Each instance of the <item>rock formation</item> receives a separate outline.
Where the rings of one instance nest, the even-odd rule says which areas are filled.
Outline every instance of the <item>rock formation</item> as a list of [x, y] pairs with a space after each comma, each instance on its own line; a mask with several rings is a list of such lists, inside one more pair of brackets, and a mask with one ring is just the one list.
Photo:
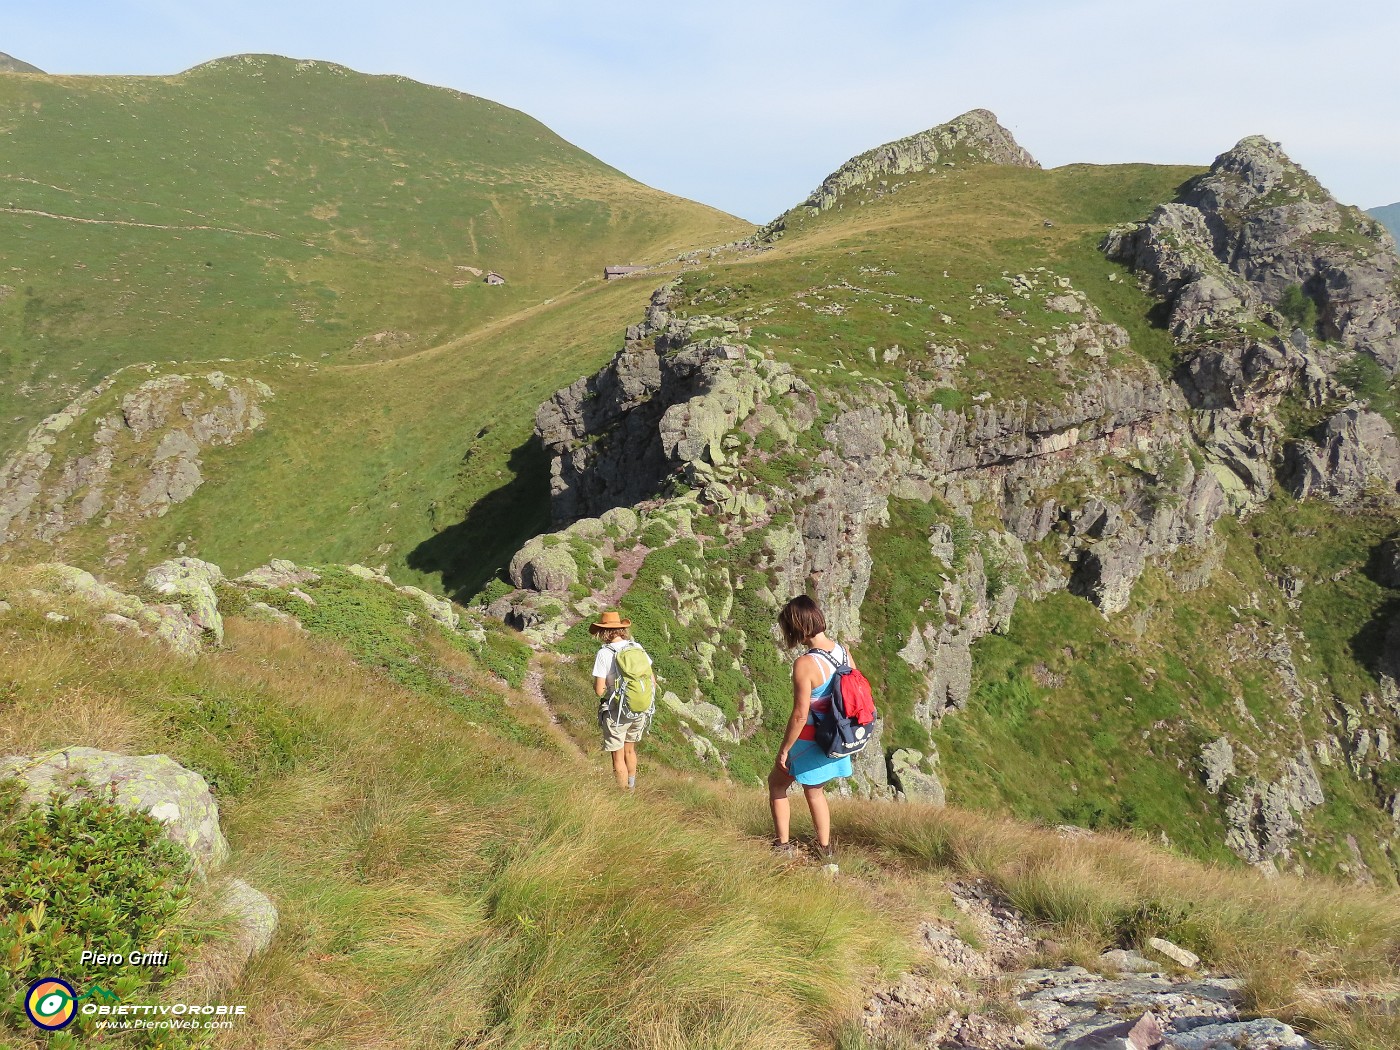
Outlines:
[[0, 760], [0, 776], [16, 777], [25, 784], [23, 799], [34, 804], [46, 802], [51, 791], [86, 796], [94, 792], [105, 798], [109, 792], [118, 805], [150, 815], [165, 826], [167, 838], [188, 850], [196, 871], [206, 876], [228, 859], [229, 847], [219, 825], [218, 808], [205, 778], [163, 755], [128, 756], [86, 747], [73, 747], [39, 755], [11, 756]]
[[1297, 286], [1317, 304], [1320, 335], [1369, 354], [1393, 374], [1400, 369], [1400, 265], [1395, 242], [1383, 225], [1356, 209], [1340, 205], [1274, 143], [1258, 136], [1247, 138], [1216, 159], [1208, 173], [1192, 181], [1176, 202], [1159, 206], [1147, 224], [1114, 230], [1105, 241], [1105, 251], [1144, 276], [1155, 293], [1166, 299], [1173, 333], [1182, 337], [1265, 316], [1278, 305], [1288, 287]]
[[[1003, 275], [1008, 295], [975, 289], [987, 306], [1029, 302], [1064, 318], [1031, 345], [1057, 381], [1056, 393], [1033, 399], [985, 394], [948, 408], [936, 394], [957, 383], [956, 351], [932, 345], [924, 371], [902, 384], [855, 378], [828, 386], [757, 350], [742, 318], [708, 313], [681, 278], [655, 291], [643, 322], [628, 328], [622, 349], [604, 369], [557, 392], [537, 412], [537, 432], [552, 458], [552, 506], [558, 531], [531, 540], [510, 563], [514, 591], [491, 608], [539, 642], [550, 642], [627, 586], [607, 566], [681, 543], [688, 554], [662, 581], [684, 634], [687, 683], [666, 704], [703, 761], [721, 763], [755, 730], [763, 699], [738, 693], [721, 654], [732, 651], [740, 680], [759, 678], [758, 660], [781, 661], [766, 634], [784, 597], [806, 591], [820, 600], [837, 637], [859, 644], [872, 573], [871, 534], [889, 523], [895, 500], [940, 507], [926, 540], [931, 578], [897, 654], [915, 680], [912, 719], [931, 733], [926, 747], [896, 746], [886, 731], [858, 763], [850, 788], [868, 796], [943, 799], [932, 729], [973, 696], [973, 645], [991, 633], [1007, 631], [1020, 602], [1068, 590], [1113, 618], [1132, 608], [1139, 579], [1152, 568], [1182, 592], [1210, 584], [1225, 548], [1215, 525], [1225, 514], [1249, 515], [1280, 486], [1297, 498], [1324, 498], [1350, 510], [1394, 504], [1400, 479], [1400, 446], [1385, 416], [1357, 400], [1343, 378], [1358, 354], [1389, 367], [1399, 311], [1389, 282], [1400, 268], [1383, 231], [1335, 202], [1270, 144], [1250, 138], [1142, 225], [1111, 232], [1103, 245], [1162, 297], [1180, 346], [1175, 371], [1166, 376], [1131, 352], [1129, 333], [1104, 319], [1088, 295], [1049, 270]], [[1272, 870], [1295, 863], [1308, 814], [1326, 801], [1312, 755], [1290, 739], [1265, 756], [1220, 736], [1199, 758], [1228, 845], [1244, 860]], [[1299, 677], [1297, 641], [1238, 615], [1233, 650], [1276, 679], [1294, 717], [1330, 711], [1329, 699]], [[876, 152], [837, 173], [806, 207], [827, 202], [905, 154]], [[1277, 305], [1297, 284], [1319, 307], [1319, 331], [1302, 331]], [[1367, 777], [1350, 721], [1318, 755], [1342, 753]], [[1360, 719], [1374, 752], [1386, 715], [1378, 704]], [[1279, 584], [1294, 598], [1305, 581], [1292, 576]], [[744, 550], [739, 562], [713, 552]]]
[[[999, 124], [995, 114], [985, 109], [975, 109], [943, 125], [879, 146], [849, 160], [825, 179], [798, 208], [814, 213], [824, 211], [836, 204], [845, 194], [879, 180], [910, 173], [930, 171], [942, 166], [987, 163], [1033, 168], [1041, 167], [1026, 150], [1017, 144], [1010, 132]], [[786, 217], [779, 217], [761, 231], [755, 240], [770, 240], [784, 231]]]
[[143, 382], [119, 397], [112, 393], [124, 373], [117, 373], [32, 429], [25, 444], [0, 467], [0, 552], [23, 541], [48, 546], [77, 526], [95, 520], [114, 530], [109, 540], [115, 558], [121, 558], [126, 538], [117, 530], [123, 522], [165, 515], [171, 506], [187, 500], [203, 484], [202, 455], [206, 449], [236, 443], [261, 427], [265, 419], [259, 404], [274, 395], [264, 383], [213, 372], [203, 375], [166, 375]]

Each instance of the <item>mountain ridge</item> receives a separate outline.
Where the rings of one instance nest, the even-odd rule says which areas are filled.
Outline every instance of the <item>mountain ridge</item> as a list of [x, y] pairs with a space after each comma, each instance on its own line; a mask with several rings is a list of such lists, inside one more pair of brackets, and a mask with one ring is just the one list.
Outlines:
[[4, 53], [0, 53], [0, 72], [13, 73], [45, 74], [44, 70]]
[[1400, 242], [1400, 202], [1366, 210], [1368, 214], [1382, 222], [1396, 239]]

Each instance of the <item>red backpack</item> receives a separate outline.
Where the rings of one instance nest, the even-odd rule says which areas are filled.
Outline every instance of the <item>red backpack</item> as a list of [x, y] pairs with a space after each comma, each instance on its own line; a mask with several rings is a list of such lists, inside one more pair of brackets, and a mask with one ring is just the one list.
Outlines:
[[817, 716], [815, 727], [816, 744], [831, 758], [849, 757], [859, 753], [868, 742], [873, 732], [877, 715], [870, 685], [863, 673], [852, 667], [845, 658], [838, 664], [831, 654], [819, 649], [811, 648], [808, 655], [819, 655], [833, 666], [831, 703], [826, 713]]

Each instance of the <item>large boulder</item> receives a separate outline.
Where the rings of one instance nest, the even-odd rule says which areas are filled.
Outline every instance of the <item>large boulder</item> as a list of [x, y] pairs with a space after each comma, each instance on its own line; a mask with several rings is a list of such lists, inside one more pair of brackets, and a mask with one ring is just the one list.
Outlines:
[[188, 612], [190, 619], [202, 629], [210, 633], [218, 643], [223, 643], [223, 622], [219, 611], [215, 585], [224, 582], [224, 575], [218, 566], [194, 558], [182, 557], [161, 563], [147, 572], [143, 581], [146, 587], [159, 594], [176, 596]]
[[42, 804], [53, 790], [72, 795], [113, 798], [118, 805], [147, 814], [164, 823], [167, 837], [189, 851], [196, 871], [206, 876], [226, 860], [230, 849], [219, 825], [218, 807], [204, 778], [164, 755], [129, 756], [86, 747], [73, 747], [35, 755], [16, 755], [0, 759], [0, 776], [14, 777], [24, 784], [23, 800]]
[[579, 579], [578, 568], [568, 546], [556, 539], [553, 545], [548, 544], [545, 537], [535, 537], [516, 553], [510, 562], [509, 575], [515, 587], [542, 592], [567, 592]]

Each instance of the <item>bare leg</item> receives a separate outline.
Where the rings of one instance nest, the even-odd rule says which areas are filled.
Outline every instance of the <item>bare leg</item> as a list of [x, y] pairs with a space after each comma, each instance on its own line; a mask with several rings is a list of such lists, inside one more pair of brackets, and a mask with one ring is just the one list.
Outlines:
[[627, 785], [628, 772], [625, 752], [627, 745], [612, 752], [611, 751], [612, 766], [618, 786], [625, 789]]
[[804, 785], [803, 789], [811, 814], [816, 833], [818, 844], [823, 850], [830, 845], [830, 816], [828, 804], [823, 785], [816, 785], [812, 786]]
[[635, 783], [638, 757], [635, 742], [625, 742], [623, 750], [626, 770], [627, 782], [629, 784]]
[[770, 806], [774, 824], [776, 840], [780, 843], [789, 842], [790, 826], [790, 810], [787, 794], [788, 789], [794, 781], [794, 777], [785, 771], [774, 769], [768, 777]]

